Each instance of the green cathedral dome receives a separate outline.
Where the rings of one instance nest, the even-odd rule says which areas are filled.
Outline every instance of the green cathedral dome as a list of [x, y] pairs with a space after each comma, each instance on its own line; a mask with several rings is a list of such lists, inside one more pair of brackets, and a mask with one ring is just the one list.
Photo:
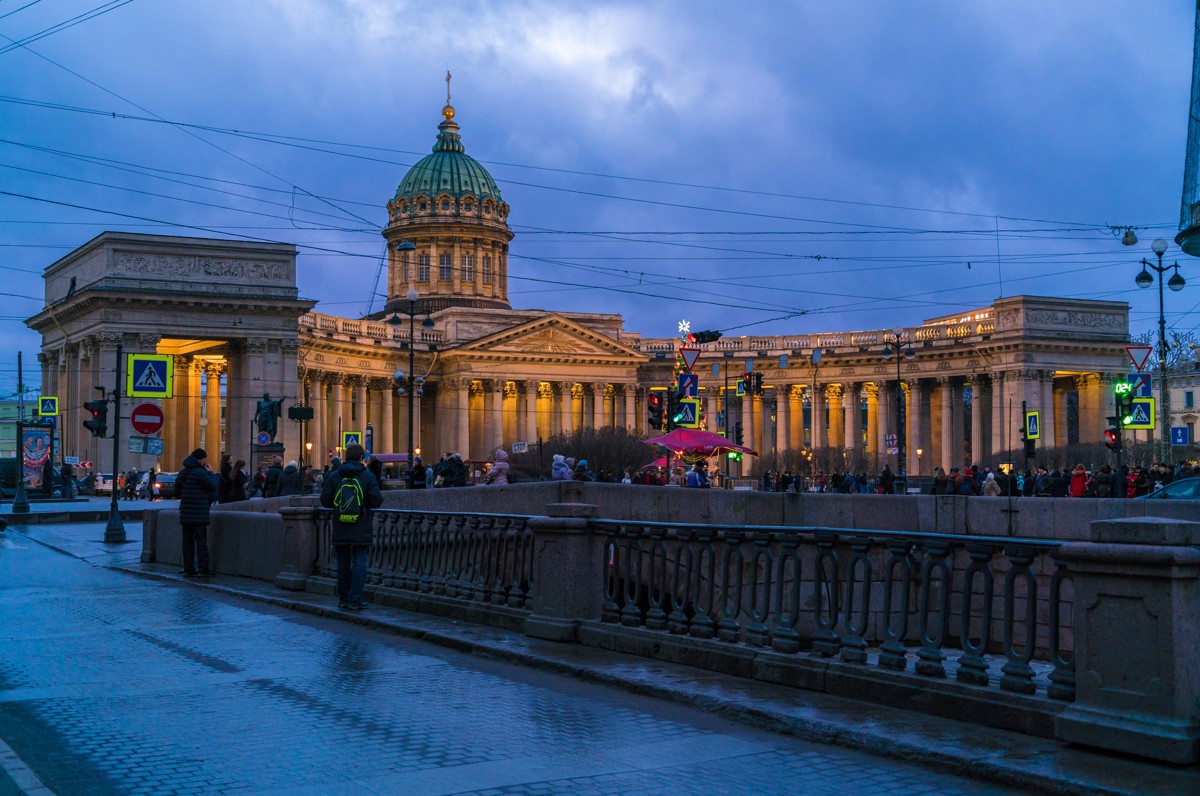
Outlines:
[[445, 194], [458, 198], [471, 195], [481, 201], [489, 198], [497, 202], [502, 201], [500, 192], [493, 178], [478, 161], [466, 154], [459, 133], [459, 126], [454, 120], [455, 110], [448, 104], [442, 111], [444, 120], [439, 126], [439, 133], [432, 153], [421, 160], [410, 169], [401, 182], [393, 199], [411, 199], [417, 196], [434, 197]]

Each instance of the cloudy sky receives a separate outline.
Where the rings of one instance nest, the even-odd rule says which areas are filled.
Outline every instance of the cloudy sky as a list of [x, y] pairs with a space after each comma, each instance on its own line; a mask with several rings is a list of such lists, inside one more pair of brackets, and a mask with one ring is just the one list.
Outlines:
[[[449, 68], [464, 145], [495, 177], [511, 210], [510, 296], [515, 307], [622, 313], [627, 328], [651, 337], [673, 335], [680, 319], [732, 335], [889, 328], [990, 304], [996, 297], [1028, 294], [1129, 301], [1134, 333], [1151, 330], [1157, 319], [1157, 290], [1138, 291], [1133, 280], [1154, 236], [1175, 237], [1181, 189], [1192, 59], [1194, 6], [1187, 2], [872, 0], [741, 3], [663, 0], [568, 3], [534, 0], [440, 3], [378, 0], [0, 0], [0, 383], [0, 397], [16, 389], [16, 351], [25, 351], [26, 381], [36, 386], [39, 339], [22, 322], [43, 305], [41, 270], [103, 230], [272, 240], [300, 244], [299, 290], [323, 311], [357, 318], [382, 303], [374, 294], [386, 205], [405, 171], [433, 145]], [[1183, 333], [1200, 324], [1200, 266], [1171, 245], [1168, 261], [1179, 257], [1190, 286], [1168, 297], [1168, 324]], [[1135, 226], [1141, 243], [1126, 249], [1109, 228]]]

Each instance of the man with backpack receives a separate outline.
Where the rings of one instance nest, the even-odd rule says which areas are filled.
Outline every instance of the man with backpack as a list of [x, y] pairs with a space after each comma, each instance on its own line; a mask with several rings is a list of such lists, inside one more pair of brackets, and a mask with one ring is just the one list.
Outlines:
[[351, 444], [345, 450], [346, 461], [328, 474], [323, 483], [320, 500], [322, 506], [333, 509], [332, 524], [332, 538], [337, 560], [337, 588], [339, 600], [338, 608], [363, 611], [367, 606], [362, 599], [365, 584], [367, 555], [373, 539], [372, 509], [377, 508], [383, 503], [380, 485], [373, 474], [362, 463], [366, 451], [361, 445]]

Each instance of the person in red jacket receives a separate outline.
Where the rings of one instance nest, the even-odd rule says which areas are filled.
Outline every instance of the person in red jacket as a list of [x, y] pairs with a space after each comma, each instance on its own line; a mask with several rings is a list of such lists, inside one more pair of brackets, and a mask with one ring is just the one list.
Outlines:
[[1082, 463], [1078, 463], [1075, 467], [1071, 474], [1068, 495], [1070, 498], [1085, 497], [1086, 495], [1088, 476], [1086, 469]]

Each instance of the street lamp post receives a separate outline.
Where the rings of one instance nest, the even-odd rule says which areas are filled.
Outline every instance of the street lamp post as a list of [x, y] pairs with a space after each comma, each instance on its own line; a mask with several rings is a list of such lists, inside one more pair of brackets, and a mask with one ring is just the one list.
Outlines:
[[[406, 385], [408, 408], [408, 436], [407, 443], [408, 487], [412, 489], [415, 454], [414, 425], [414, 412], [417, 381], [415, 375], [415, 319], [419, 294], [415, 289], [410, 289], [406, 295], [408, 306], [406, 314], [409, 318], [409, 338], [408, 345], [409, 359], [407, 376], [396, 373], [396, 381], [404, 380]], [[403, 252], [412, 251], [416, 247], [411, 243], [406, 241], [397, 244], [396, 249]], [[394, 332], [402, 322], [398, 314], [394, 313], [388, 320]], [[429, 328], [434, 325], [432, 319], [427, 316], [423, 321], [423, 328]]]
[[910, 360], [916, 355], [912, 347], [904, 348], [902, 338], [904, 330], [901, 326], [893, 329], [893, 339], [884, 343], [885, 347], [883, 354], [884, 361], [889, 361], [894, 355], [896, 362], [895, 407], [895, 418], [896, 436], [898, 457], [895, 489], [899, 490], [905, 488], [905, 455], [906, 437], [901, 406], [902, 395], [901, 372], [901, 359]]
[[1151, 243], [1151, 248], [1157, 259], [1157, 263], [1152, 263], [1143, 258], [1141, 262], [1143, 269], [1134, 280], [1139, 288], [1149, 288], [1155, 281], [1147, 269], [1151, 269], [1158, 273], [1159, 323], [1158, 358], [1159, 362], [1159, 386], [1160, 394], [1159, 409], [1160, 461], [1165, 464], [1173, 464], [1173, 454], [1170, 437], [1170, 409], [1167, 379], [1169, 349], [1167, 345], [1164, 308], [1163, 275], [1166, 270], [1174, 269], [1174, 273], [1166, 283], [1171, 290], [1177, 292], [1185, 287], [1186, 281], [1179, 273], [1178, 262], [1167, 266], [1163, 266], [1163, 258], [1168, 246], [1166, 240], [1158, 238]]

